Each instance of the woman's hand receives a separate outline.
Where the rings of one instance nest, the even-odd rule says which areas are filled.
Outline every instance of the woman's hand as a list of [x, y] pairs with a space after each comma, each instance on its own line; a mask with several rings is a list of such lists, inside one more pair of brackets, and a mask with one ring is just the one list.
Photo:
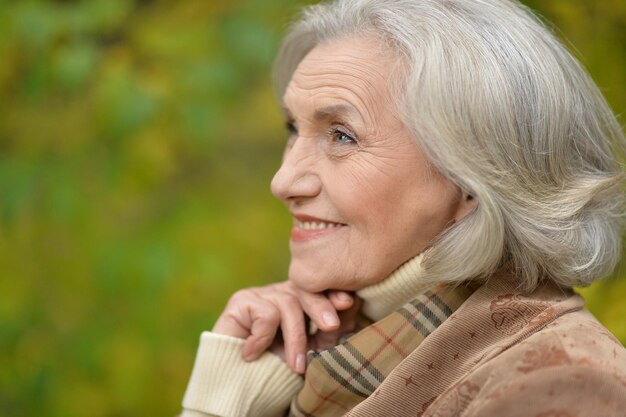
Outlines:
[[[354, 328], [356, 315], [361, 302], [345, 291], [331, 291], [328, 295], [307, 293], [297, 289], [287, 280], [281, 283], [238, 291], [231, 297], [226, 307], [213, 328], [213, 332], [246, 339], [243, 350], [244, 359], [248, 361], [254, 360], [268, 349], [282, 357], [291, 369], [298, 373], [303, 373], [306, 365], [306, 349], [314, 349], [327, 348], [335, 345], [341, 336]], [[305, 318], [305, 313], [320, 331], [308, 337]]]

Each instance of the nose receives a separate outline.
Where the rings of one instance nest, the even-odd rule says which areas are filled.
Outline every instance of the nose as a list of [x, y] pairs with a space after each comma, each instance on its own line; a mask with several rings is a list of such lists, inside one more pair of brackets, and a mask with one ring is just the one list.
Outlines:
[[322, 186], [320, 177], [317, 171], [319, 160], [319, 156], [312, 141], [307, 141], [302, 138], [298, 138], [285, 152], [281, 166], [274, 176], [271, 182], [271, 190], [274, 196], [286, 203], [315, 197], [321, 192]]

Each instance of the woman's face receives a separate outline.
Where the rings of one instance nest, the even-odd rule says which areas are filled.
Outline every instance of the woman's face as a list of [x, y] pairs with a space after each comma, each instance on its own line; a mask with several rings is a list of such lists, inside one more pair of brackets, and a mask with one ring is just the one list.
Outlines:
[[382, 280], [403, 263], [423, 251], [443, 230], [468, 212], [470, 203], [457, 187], [432, 168], [408, 131], [394, 111], [394, 101], [387, 83], [394, 57], [385, 52], [377, 41], [369, 39], [347, 39], [318, 46], [309, 53], [295, 71], [283, 98], [283, 102], [290, 136], [281, 166], [272, 181], [272, 193], [287, 205], [294, 219], [290, 242], [291, 258], [288, 278], [300, 288], [313, 292], [331, 289], [357, 290]]

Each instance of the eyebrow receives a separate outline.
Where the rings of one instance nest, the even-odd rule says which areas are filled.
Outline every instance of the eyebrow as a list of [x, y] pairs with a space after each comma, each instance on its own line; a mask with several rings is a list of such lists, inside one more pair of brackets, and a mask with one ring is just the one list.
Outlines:
[[[355, 115], [363, 119], [360, 113], [354, 106], [347, 104], [336, 104], [334, 105], [326, 106], [315, 110], [313, 117], [316, 121], [326, 120], [334, 116], [339, 115]], [[291, 118], [293, 117], [291, 111], [283, 104], [283, 109], [286, 115]]]
[[318, 121], [325, 120], [332, 117], [336, 115], [344, 115], [349, 114], [354, 115], [361, 116], [359, 111], [351, 105], [345, 104], [337, 104], [335, 105], [327, 106], [320, 109], [316, 109], [314, 113], [314, 119]]

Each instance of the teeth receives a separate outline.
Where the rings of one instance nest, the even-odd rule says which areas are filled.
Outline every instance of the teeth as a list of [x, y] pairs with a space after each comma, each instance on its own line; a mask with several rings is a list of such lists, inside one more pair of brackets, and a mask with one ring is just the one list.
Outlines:
[[319, 230], [334, 227], [338, 227], [339, 225], [335, 223], [317, 222], [301, 222], [297, 221], [296, 223], [297, 227], [298, 227], [305, 230]]

